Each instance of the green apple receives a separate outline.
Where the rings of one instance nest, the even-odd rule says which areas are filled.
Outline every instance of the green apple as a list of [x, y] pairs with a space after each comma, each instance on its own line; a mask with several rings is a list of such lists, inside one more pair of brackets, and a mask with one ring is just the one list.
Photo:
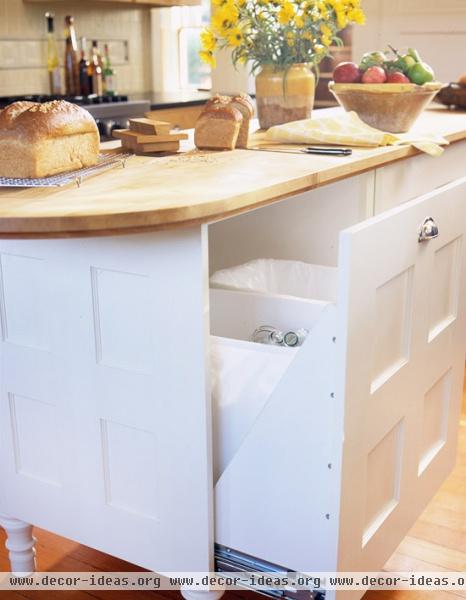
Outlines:
[[433, 70], [427, 63], [421, 62], [417, 62], [410, 68], [408, 72], [408, 76], [411, 82], [418, 85], [422, 85], [433, 80], [435, 76]]

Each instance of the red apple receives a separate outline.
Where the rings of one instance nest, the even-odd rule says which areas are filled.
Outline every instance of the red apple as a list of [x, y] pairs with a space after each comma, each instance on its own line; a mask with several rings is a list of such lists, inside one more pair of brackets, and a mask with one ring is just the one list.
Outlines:
[[403, 73], [400, 71], [393, 71], [388, 73], [386, 82], [389, 83], [410, 83], [410, 79]]
[[361, 81], [361, 72], [357, 64], [350, 62], [343, 62], [338, 64], [333, 73], [333, 78], [336, 83], [356, 83]]
[[362, 76], [362, 83], [385, 83], [387, 79], [387, 76], [383, 68], [376, 66], [372, 66], [365, 71]]

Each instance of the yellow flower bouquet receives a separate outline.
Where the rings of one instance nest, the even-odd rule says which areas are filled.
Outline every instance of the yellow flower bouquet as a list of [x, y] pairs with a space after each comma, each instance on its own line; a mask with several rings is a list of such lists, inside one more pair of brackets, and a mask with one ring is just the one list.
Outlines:
[[214, 0], [210, 27], [203, 31], [201, 35], [202, 50], [200, 54], [203, 60], [215, 67], [215, 49], [229, 47], [233, 50], [232, 58], [234, 63], [245, 63], [251, 61], [254, 73], [259, 66], [272, 65], [282, 68], [295, 63], [307, 63], [316, 66], [328, 54], [330, 45], [342, 43], [336, 33], [352, 23], [364, 24], [365, 17], [359, 0]]
[[[293, 72], [298, 64], [300, 85], [304, 92], [300, 96], [313, 96], [315, 87], [312, 67], [318, 76], [318, 66], [321, 60], [330, 53], [330, 46], [342, 44], [338, 32], [353, 23], [364, 24], [365, 16], [358, 0], [214, 0], [210, 26], [201, 33], [201, 58], [212, 66], [216, 65], [215, 50], [227, 48], [232, 49], [232, 57], [234, 65], [250, 63], [254, 74], [261, 68], [262, 72], [256, 80], [256, 95], [258, 102], [259, 118], [268, 112], [272, 122], [266, 117], [260, 124], [264, 126], [294, 120], [302, 114], [296, 110], [296, 100], [293, 96]], [[262, 97], [273, 97], [266, 112], [264, 109]], [[305, 80], [303, 68], [308, 70], [308, 78], [312, 78], [312, 85]], [[310, 116], [309, 99], [302, 117]], [[267, 75], [271, 75], [276, 82], [266, 83]], [[277, 101], [277, 93], [282, 99]]]

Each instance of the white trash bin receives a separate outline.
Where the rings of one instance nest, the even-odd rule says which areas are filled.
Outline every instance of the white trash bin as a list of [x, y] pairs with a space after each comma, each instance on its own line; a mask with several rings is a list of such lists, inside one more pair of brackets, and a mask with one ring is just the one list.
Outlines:
[[213, 447], [214, 481], [217, 481], [234, 456], [296, 354], [297, 349], [258, 344], [212, 336], [211, 341], [211, 382], [213, 405]]
[[257, 259], [241, 265], [217, 271], [211, 277], [210, 281], [211, 287], [216, 288], [243, 291], [250, 291], [291, 296], [316, 300], [336, 302], [337, 294], [337, 268], [307, 263], [299, 261], [271, 259]]
[[[303, 327], [310, 330], [328, 304], [337, 300], [337, 268], [290, 260], [258, 259], [238, 266], [218, 271], [211, 276], [211, 315], [214, 334], [211, 338], [211, 376], [213, 407], [214, 474], [217, 481], [235, 455], [299, 350], [284, 347], [254, 343], [248, 340], [257, 326], [268, 324], [282, 328], [288, 322], [291, 327]], [[276, 320], [272, 315], [275, 308]]]

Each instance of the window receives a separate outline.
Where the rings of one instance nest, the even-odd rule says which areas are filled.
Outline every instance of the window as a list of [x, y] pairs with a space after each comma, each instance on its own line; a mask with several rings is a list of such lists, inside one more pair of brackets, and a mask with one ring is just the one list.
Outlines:
[[194, 7], [184, 7], [178, 34], [179, 72], [180, 88], [183, 89], [193, 88], [198, 89], [211, 89], [211, 68], [200, 60], [198, 53], [201, 48], [200, 43], [200, 34], [203, 28], [210, 23], [210, 0], [202, 0], [202, 5]]
[[209, 66], [202, 62], [198, 54], [200, 47], [200, 32], [210, 21], [210, 0], [202, 0], [202, 4], [197, 6], [178, 6], [150, 10], [152, 35], [151, 45], [152, 67], [152, 79], [153, 89], [159, 91], [168, 91], [192, 89], [211, 89], [211, 70]]

